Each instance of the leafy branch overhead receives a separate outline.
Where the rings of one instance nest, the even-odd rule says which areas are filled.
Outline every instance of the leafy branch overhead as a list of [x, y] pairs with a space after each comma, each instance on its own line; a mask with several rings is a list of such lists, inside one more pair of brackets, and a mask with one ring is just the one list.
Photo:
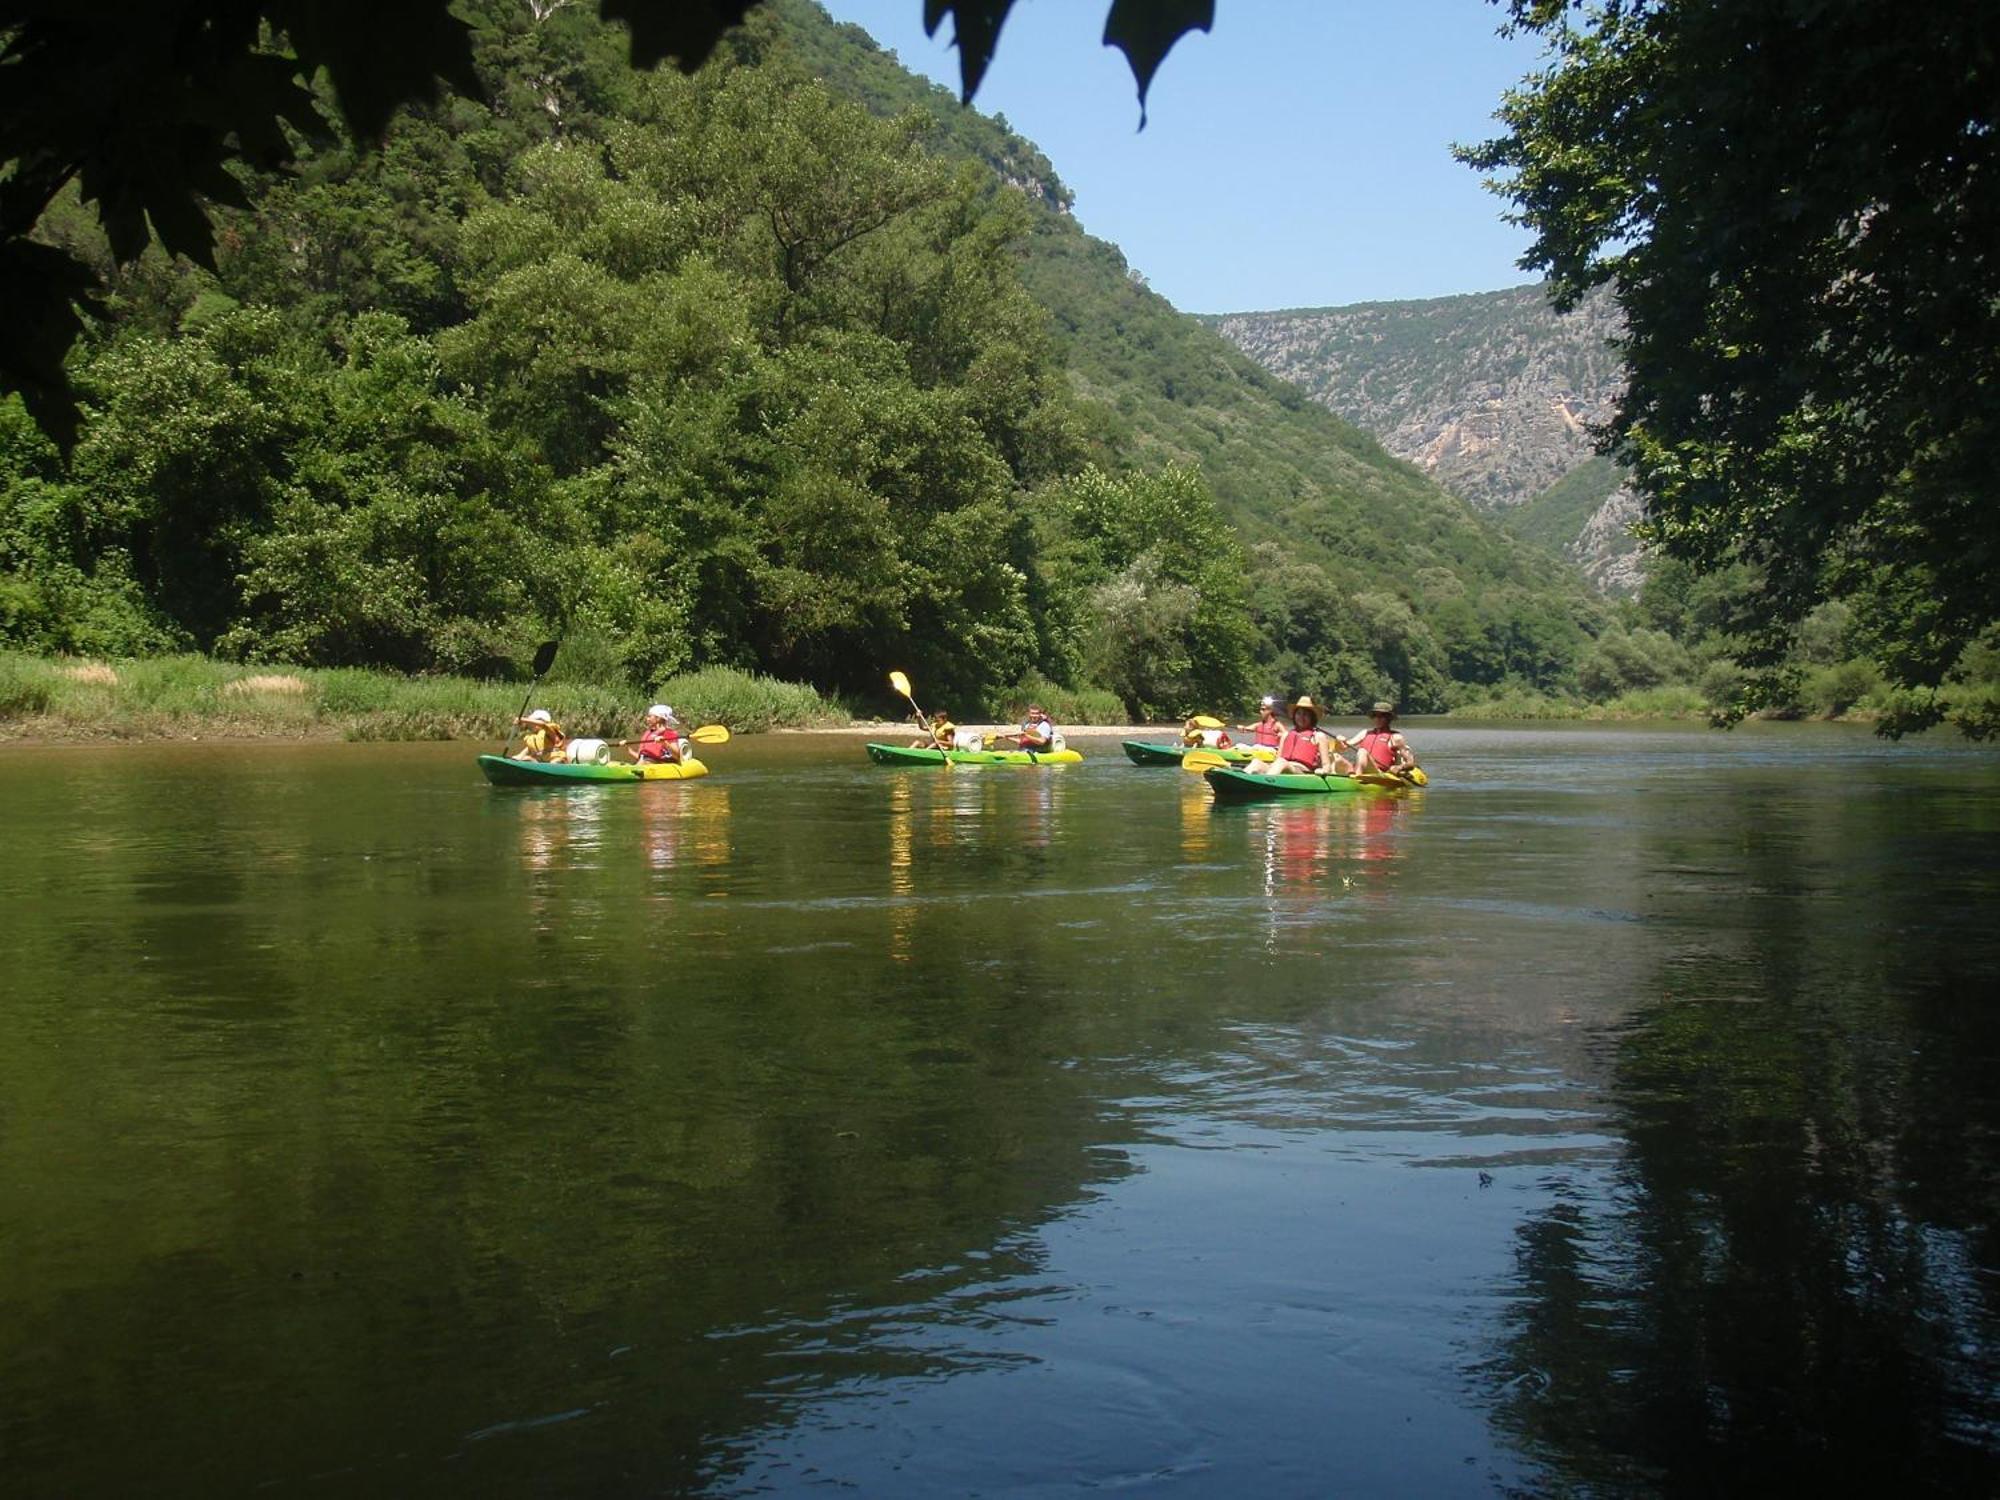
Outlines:
[[[1214, 15], [1214, 0], [1111, 0], [1102, 42], [1124, 52], [1134, 75], [1143, 116], [1146, 95], [1159, 66], [1176, 42], [1190, 30], [1210, 31]], [[924, 0], [924, 23], [927, 34], [935, 36], [947, 14], [954, 20], [954, 45], [959, 49], [963, 98], [968, 101], [975, 95], [996, 50], [1000, 31], [1015, 0]]]
[[[74, 441], [79, 413], [63, 367], [99, 281], [80, 256], [28, 240], [50, 203], [73, 181], [98, 214], [114, 259], [127, 263], [155, 238], [166, 250], [213, 270], [215, 245], [208, 208], [245, 204], [240, 172], [281, 172], [295, 163], [297, 137], [324, 138], [331, 132], [312, 85], [323, 78], [338, 119], [357, 141], [378, 142], [398, 107], [437, 99], [440, 83], [466, 97], [483, 97], [468, 24], [443, 0], [364, 4], [331, 0], [0, 0], [0, 271], [9, 290], [10, 317], [0, 323], [0, 390], [18, 390], [41, 426], [67, 448]], [[597, 0], [601, 17], [626, 25], [632, 64], [697, 69], [759, 0]], [[1211, 24], [1212, 0], [1113, 0], [1104, 40], [1127, 52], [1143, 97], [1161, 57], [1186, 30]], [[948, 11], [959, 37], [968, 100], [990, 60], [1011, 0], [925, 0], [925, 22], [933, 31]]]

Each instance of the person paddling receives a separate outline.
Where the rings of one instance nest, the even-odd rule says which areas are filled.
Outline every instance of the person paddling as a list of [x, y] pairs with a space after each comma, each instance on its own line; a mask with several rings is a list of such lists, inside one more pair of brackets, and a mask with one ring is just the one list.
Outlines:
[[547, 762], [562, 760], [567, 737], [547, 709], [538, 708], [516, 721], [524, 730], [522, 747], [512, 758], [524, 760]]
[[1404, 735], [1392, 729], [1396, 713], [1393, 705], [1385, 701], [1376, 701], [1371, 708], [1372, 726], [1355, 739], [1346, 743], [1356, 752], [1356, 770], [1364, 774], [1372, 770], [1392, 774], [1402, 774], [1417, 767], [1417, 762]]
[[1303, 695], [1292, 705], [1292, 724], [1280, 737], [1273, 761], [1252, 761], [1246, 769], [1252, 775], [1300, 774], [1317, 775], [1331, 774], [1352, 775], [1354, 769], [1336, 753], [1342, 744], [1338, 739], [1319, 728], [1320, 711], [1309, 695]]
[[910, 748], [948, 750], [955, 748], [957, 727], [950, 719], [948, 713], [941, 709], [928, 719], [928, 737], [916, 739], [910, 742]]
[[644, 731], [637, 743], [629, 748], [634, 760], [641, 763], [678, 764], [684, 759], [686, 743], [680, 731], [674, 709], [669, 705], [655, 704], [646, 711]]
[[1254, 745], [1276, 750], [1285, 731], [1285, 726], [1279, 715], [1280, 700], [1274, 695], [1266, 695], [1261, 698], [1259, 719], [1254, 723], [1235, 726], [1240, 730], [1254, 734]]
[[1060, 748], [1058, 732], [1043, 708], [1038, 704], [1031, 704], [1018, 733], [998, 738], [1012, 738], [1022, 751], [1045, 753]]

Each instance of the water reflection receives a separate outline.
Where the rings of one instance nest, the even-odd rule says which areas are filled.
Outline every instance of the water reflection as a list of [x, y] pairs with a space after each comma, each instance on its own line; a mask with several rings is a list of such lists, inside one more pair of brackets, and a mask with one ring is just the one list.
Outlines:
[[[2000, 957], [1991, 917], [2000, 886], [1992, 808], [1850, 801], [1789, 786], [1739, 808], [1726, 838], [1701, 821], [1660, 829], [1653, 864], [1677, 935], [1658, 952], [1645, 1006], [1605, 1037], [1623, 1158], [1607, 1179], [1573, 1178], [1519, 1230], [1510, 1331], [1484, 1375], [1502, 1428], [1566, 1482], [1593, 1491], [1964, 1494], [2000, 1492], [2000, 1245], [1993, 1192], [2000, 1181], [2000, 1100], [1989, 995]], [[1925, 876], [1940, 842], [1983, 845], [1984, 876], [1960, 858], [1935, 861], [1942, 881]], [[1891, 858], [1906, 874], [1899, 882], [1874, 878]]]
[[[1180, 1487], [1191, 1493], [1635, 1493], [1796, 1486], [1993, 1490], [2000, 1047], [1987, 994], [2000, 970], [2000, 778], [1794, 760], [1722, 779], [1715, 738], [1654, 736], [1630, 765], [1609, 735], [1523, 756], [1517, 787], [1459, 751], [1450, 792], [1218, 811], [1199, 785], [1107, 771], [881, 775], [802, 746], [746, 744], [712, 783], [527, 797], [490, 791], [457, 753], [434, 769], [325, 751], [173, 765], [130, 751], [116, 781], [24, 761], [8, 805], [29, 861], [0, 869], [0, 941], [14, 967], [0, 1023], [0, 1443], [12, 1495], [142, 1492], [734, 1493], [840, 1484], [871, 1495]], [[140, 765], [151, 795], [116, 795]]]

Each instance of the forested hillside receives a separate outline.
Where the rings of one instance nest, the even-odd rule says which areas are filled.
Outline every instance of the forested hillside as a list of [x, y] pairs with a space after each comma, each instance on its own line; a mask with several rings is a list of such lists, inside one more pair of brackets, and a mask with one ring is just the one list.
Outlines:
[[128, 655], [191, 648], [252, 660], [477, 672], [559, 632], [570, 669], [641, 687], [686, 667], [736, 664], [863, 696], [902, 664], [967, 713], [1054, 685], [1144, 715], [1235, 701], [1259, 683], [1432, 710], [1501, 686], [1563, 690], [1606, 618], [1569, 571], [1513, 543], [1418, 473], [1145, 289], [1115, 249], [1080, 233], [1051, 164], [1004, 124], [969, 112], [803, 0], [766, 8], [694, 79], [631, 72], [617, 37], [581, 10], [479, 0], [479, 65], [488, 93], [405, 114], [378, 155], [330, 144], [297, 177], [250, 182], [252, 212], [223, 214], [219, 275], [151, 253], [120, 273], [84, 207], [65, 199], [42, 232], [91, 254], [115, 280], [113, 313], [78, 358], [90, 411], [68, 462], [8, 403], [0, 413], [0, 642], [36, 650]]

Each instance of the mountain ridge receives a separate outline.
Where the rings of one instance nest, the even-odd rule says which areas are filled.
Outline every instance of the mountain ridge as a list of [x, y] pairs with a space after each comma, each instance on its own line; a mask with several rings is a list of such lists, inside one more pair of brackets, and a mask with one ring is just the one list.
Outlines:
[[[1556, 314], [1538, 283], [1504, 289], [1420, 299], [1204, 315], [1203, 320], [1272, 372], [1294, 382], [1328, 409], [1378, 434], [1386, 447], [1518, 535], [1577, 564], [1600, 590], [1620, 595], [1635, 590], [1640, 569], [1627, 526], [1637, 509], [1629, 489], [1606, 487], [1595, 509], [1560, 536], [1545, 524], [1515, 526], [1512, 511], [1542, 505], [1542, 515], [1573, 512], [1577, 490], [1559, 488], [1597, 459], [1591, 431], [1610, 416], [1623, 382], [1614, 342], [1620, 323], [1609, 298], [1599, 295], [1568, 314]], [[1554, 512], [1541, 503], [1553, 491]]]

